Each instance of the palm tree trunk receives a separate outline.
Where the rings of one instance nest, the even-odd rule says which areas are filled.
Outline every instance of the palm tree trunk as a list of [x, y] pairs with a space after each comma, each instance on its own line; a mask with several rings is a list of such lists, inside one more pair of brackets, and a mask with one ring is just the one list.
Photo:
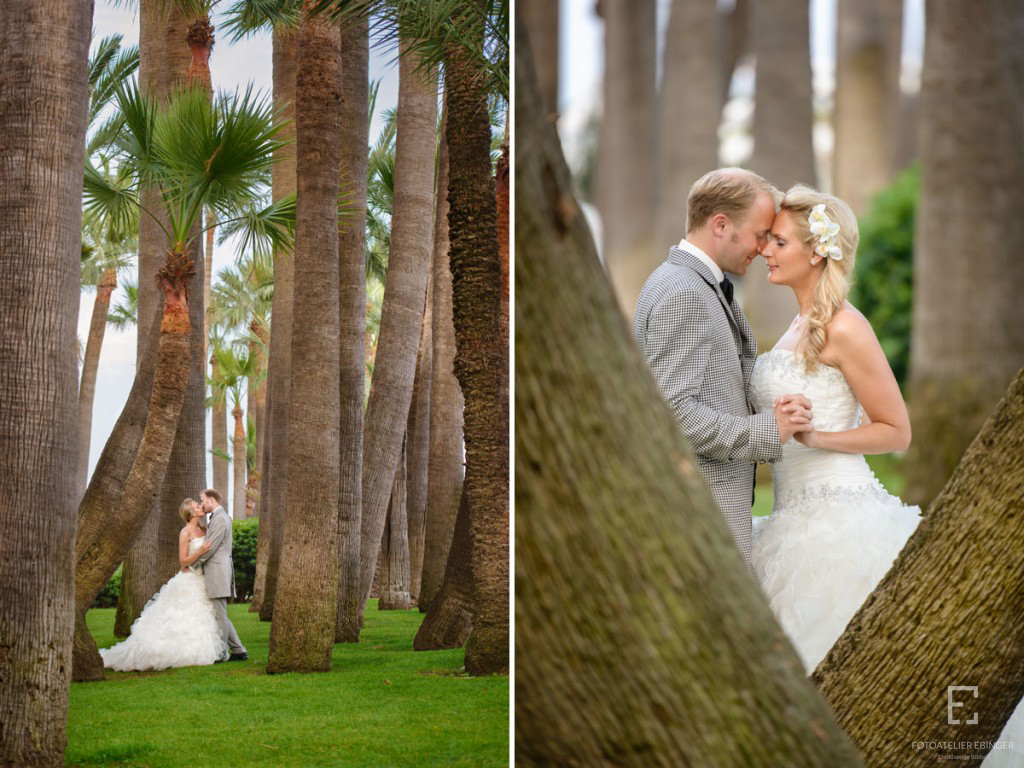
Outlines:
[[921, 188], [915, 229], [913, 330], [911, 348], [910, 401], [914, 440], [907, 458], [907, 499], [923, 505], [935, 497], [980, 426], [987, 412], [1024, 360], [1024, 335], [1013, 318], [1020, 318], [1020, 298], [1024, 293], [1024, 219], [1024, 130], [1019, 117], [1024, 108], [1024, 90], [1015, 35], [1024, 34], [1024, 6], [1006, 1], [979, 4], [960, 1], [929, 3], [920, 107]]
[[340, 28], [323, 17], [310, 14], [315, 0], [304, 0], [296, 84], [296, 158], [297, 198], [294, 288], [303, 301], [295, 305], [289, 416], [286, 498], [291, 506], [284, 532], [269, 649], [268, 673], [329, 671], [337, 617], [338, 551], [338, 521], [340, 476], [339, 391], [339, 278], [337, 205], [341, 115]]
[[[490, 129], [482, 71], [464, 48], [450, 45], [445, 54], [448, 118], [446, 129], [449, 152], [449, 203], [450, 263], [453, 279], [453, 314], [457, 345], [454, 369], [465, 398], [466, 480], [472, 535], [471, 569], [473, 584], [474, 621], [466, 652], [466, 670], [472, 675], [507, 672], [509, 664], [509, 578], [508, 373], [507, 324], [502, 322], [502, 271], [498, 240], [496, 194], [490, 159]], [[482, 43], [483, 29], [481, 24], [475, 32]]]
[[0, 130], [4, 148], [0, 155], [0, 246], [5, 269], [0, 270], [0, 358], [3, 368], [0, 415], [0, 535], [6, 554], [0, 568], [0, 761], [6, 765], [63, 766], [66, 737], [74, 587], [73, 550], [75, 537], [77, 356], [75, 346], [80, 287], [81, 185], [88, 96], [86, 71], [93, 4], [79, 0], [12, 0], [0, 10], [2, 74], [0, 80]]
[[854, 766], [859, 757], [802, 671], [797, 654], [786, 641], [757, 585], [749, 578], [727, 528], [694, 464], [693, 454], [676, 425], [617, 308], [571, 184], [556, 136], [539, 120], [540, 101], [527, 52], [517, 38], [516, 331], [517, 593], [516, 764], [535, 765]]
[[[213, 448], [215, 452], [213, 456], [213, 487], [221, 492], [225, 493], [230, 484], [229, 477], [229, 459], [225, 458], [229, 451], [228, 439], [226, 399], [226, 392], [212, 398], [211, 412]], [[220, 366], [215, 355], [211, 355], [210, 360], [212, 379], [219, 380], [221, 376]]]
[[429, 444], [429, 413], [432, 355], [431, 317], [432, 313], [432, 276], [428, 274], [426, 297], [413, 391], [407, 430], [407, 491], [408, 542], [410, 565], [409, 589], [412, 600], [418, 600], [422, 575], [427, 495]]
[[240, 520], [246, 519], [246, 442], [244, 412], [238, 403], [232, 410], [234, 422], [234, 427], [232, 443], [233, 462], [233, 483], [231, 504], [232, 518]]
[[525, 0], [517, 5], [518, 18], [525, 26], [534, 55], [542, 98], [545, 119], [556, 123], [558, 111], [559, 71], [559, 37], [560, 33], [559, 14], [559, 3], [548, 0]]
[[[253, 597], [249, 605], [248, 612], [258, 613], [262, 610], [266, 584], [267, 565], [270, 540], [268, 529], [273, 523], [265, 503], [265, 498], [261, 497], [259, 512], [260, 521], [258, 527], [256, 560], [253, 591]], [[262, 466], [269, 467], [270, 463], [270, 441], [265, 439], [262, 451]], [[271, 411], [272, 403], [268, 385], [267, 406], [267, 412], [268, 418]], [[261, 472], [259, 490], [261, 494], [266, 485], [263, 474]]]
[[[941, 755], [932, 747], [919, 748], [912, 759], [918, 764], [935, 764], [942, 760], [964, 760], [987, 750], [975, 747], [980, 742], [995, 743], [1024, 690], [1024, 625], [1018, 620], [1024, 609], [1024, 517], [1018, 513], [1024, 503], [1024, 372], [1020, 371], [887, 575], [860, 609], [814, 674], [814, 680], [831, 705], [840, 723], [871, 767], [907, 764], [910, 743], [946, 743]], [[950, 685], [976, 686], [976, 702], [967, 691], [948, 699], [967, 699], [958, 724], [950, 722], [945, 713]], [[928, 20], [941, 24], [942, 12]]]
[[872, 197], [889, 182], [895, 169], [895, 140], [899, 135], [897, 117], [900, 100], [900, 71], [903, 0], [845, 0], [838, 5], [838, 33], [836, 103], [834, 116], [835, 136], [833, 183], [835, 194], [845, 200], [858, 215], [864, 213]]
[[731, 83], [740, 59], [749, 51], [749, 21], [751, 0], [735, 0], [730, 10], [721, 10], [719, 14], [718, 31], [718, 49], [719, 71], [718, 82], [720, 89], [720, 102], [723, 106], [728, 100]]
[[[182, 280], [167, 276], [160, 278], [166, 295], [148, 409], [141, 439], [124, 482], [119, 484], [120, 467], [108, 467], [102, 474], [98, 466], [79, 512], [82, 532], [76, 543], [75, 599], [77, 616], [74, 645], [73, 676], [75, 680], [103, 679], [103, 667], [93, 639], [85, 625], [85, 613], [124, 557], [150, 512], [159, 484], [173, 455], [172, 449], [191, 377], [191, 325], [186, 286], [196, 275], [187, 273], [193, 263], [185, 252], [173, 251], [168, 254], [168, 269], [185, 275]], [[146, 363], [153, 359], [152, 352], [147, 350]]]
[[[204, 258], [204, 308], [209, 308], [211, 300], [213, 263], [214, 238], [216, 219], [216, 214], [213, 208], [208, 208], [206, 218], [206, 242]], [[209, 312], [204, 312], [203, 336], [204, 340], [203, 356], [205, 361], [210, 356], [209, 349], [210, 336], [209, 327]]]
[[[786, 0], [759, 0], [754, 6], [751, 31], [757, 61], [754, 124], [754, 153], [749, 166], [784, 191], [797, 182], [817, 185], [812, 136], [812, 88], [809, 44], [810, 28], [808, 4]], [[767, 281], [767, 268], [763, 259], [754, 259], [742, 282], [742, 297], [744, 310], [761, 348], [770, 349], [787, 329], [799, 309], [791, 292], [778, 289]]]
[[[272, 618], [286, 509], [285, 504], [286, 473], [288, 450], [288, 417], [290, 402], [292, 321], [294, 288], [294, 260], [292, 255], [274, 252], [274, 291], [271, 310], [272, 318], [268, 375], [268, 418], [267, 455], [261, 488], [263, 503], [259, 532], [259, 538], [267, 537], [267, 544], [257, 550], [264, 553], [264, 579], [262, 589], [258, 594], [261, 605], [259, 615], [262, 622]], [[275, 102], [283, 106], [284, 127], [281, 138], [290, 139], [294, 134], [296, 73], [298, 54], [298, 34], [293, 30], [275, 29], [273, 33], [273, 93]], [[275, 163], [272, 167], [272, 196], [275, 201], [285, 198], [296, 191], [296, 165], [294, 143], [288, 143], [275, 153]]]
[[387, 506], [406, 428], [412, 393], [430, 253], [430, 236], [432, 220], [437, 93], [437, 70], [419, 71], [419, 57], [413, 53], [400, 57], [392, 235], [385, 294], [373, 376], [366, 412], [363, 455], [360, 584], [364, 602], [369, 596], [386, 516]]
[[715, 0], [673, 0], [668, 23], [658, 118], [658, 191], [656, 225], [657, 229], [656, 251], [660, 260], [666, 256], [669, 248], [685, 236], [687, 203], [690, 186], [702, 175], [718, 165], [718, 131], [722, 107], [716, 39], [718, 12]]
[[255, 434], [255, 463], [250, 482], [254, 492], [250, 497], [250, 504], [256, 517], [259, 515], [259, 486], [263, 471], [263, 448], [266, 438], [267, 404], [267, 383], [265, 374], [267, 366], [267, 350], [269, 350], [269, 330], [262, 320], [254, 318], [250, 324], [250, 330], [261, 342], [250, 346], [250, 358], [253, 362], [256, 380], [250, 393], [251, 402], [250, 411], [253, 415]]
[[[463, 395], [453, 369], [456, 349], [452, 312], [452, 279], [449, 264], [448, 200], [448, 157], [447, 142], [442, 132], [439, 150], [437, 187], [432, 263], [432, 336], [433, 356], [431, 372], [428, 478], [427, 502], [423, 564], [418, 603], [421, 612], [427, 612], [444, 579], [462, 490], [463, 462]], [[442, 127], [447, 123], [443, 115]]]
[[[177, 542], [181, 524], [177, 511], [182, 500], [205, 486], [205, 361], [203, 349], [204, 306], [201, 302], [204, 272], [202, 246], [197, 227], [191, 234], [193, 238], [188, 254], [197, 270], [189, 287], [192, 359], [187, 394], [165, 478], [160, 479], [153, 509], [136, 538], [123, 566], [121, 588], [115, 620], [115, 634], [125, 636], [149, 599], [178, 569]], [[184, 41], [191, 21], [179, 9], [162, 3], [143, 1], [140, 8], [140, 78], [148, 78], [150, 92], [161, 106], [187, 76], [192, 56]], [[149, 217], [141, 216], [140, 224], [139, 339], [145, 339], [144, 323], [154, 322], [160, 301], [153, 294], [156, 275], [164, 261], [168, 246], [166, 236], [157, 228], [155, 233], [143, 226]], [[156, 203], [155, 210], [161, 211], [160, 203]]]
[[462, 493], [441, 585], [426, 610], [426, 614], [415, 636], [413, 644], [414, 650], [434, 650], [462, 648], [472, 629], [473, 608], [472, 597], [472, 578], [470, 570], [470, 558], [472, 545], [468, 496]]
[[655, 79], [657, 41], [655, 0], [603, 0], [597, 5], [605, 23], [605, 72], [603, 81], [604, 103], [598, 158], [598, 205], [601, 215], [604, 260], [624, 311], [629, 318], [644, 282], [665, 255], [654, 246], [656, 173], [654, 151], [656, 106]]
[[407, 496], [406, 451], [404, 447], [396, 470], [379, 557], [380, 583], [378, 610], [409, 610], [412, 606], [409, 590], [410, 576], [410, 561], [407, 514]]
[[96, 300], [94, 305], [84, 359], [78, 399], [78, 462], [76, 480], [77, 498], [81, 498], [85, 491], [87, 481], [91, 434], [92, 416], [99, 359], [106, 327], [111, 295], [116, 286], [116, 269], [108, 268], [104, 272], [97, 286]]
[[364, 418], [366, 305], [365, 245], [369, 119], [369, 23], [364, 17], [343, 22], [341, 33], [342, 63], [342, 94], [340, 184], [354, 202], [353, 215], [341, 221], [339, 236], [339, 298], [340, 308], [339, 339], [340, 369], [340, 458], [341, 488], [338, 513], [339, 574], [335, 642], [358, 642], [363, 608], [360, 573], [363, 443]]

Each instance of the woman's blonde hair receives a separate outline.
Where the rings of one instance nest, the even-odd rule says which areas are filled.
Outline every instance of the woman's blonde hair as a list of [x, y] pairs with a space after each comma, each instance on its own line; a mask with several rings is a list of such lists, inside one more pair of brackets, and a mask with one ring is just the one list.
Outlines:
[[190, 521], [193, 513], [193, 505], [195, 504], [194, 500], [190, 498], [186, 498], [179, 507], [179, 516], [186, 524]]
[[859, 237], [858, 223], [855, 215], [848, 205], [838, 198], [803, 185], [795, 185], [787, 191], [780, 206], [780, 211], [788, 211], [797, 229], [798, 238], [813, 251], [818, 239], [810, 230], [809, 216], [816, 205], [824, 204], [826, 216], [838, 225], [837, 244], [842, 252], [842, 259], [823, 258], [823, 269], [814, 291], [813, 303], [806, 317], [806, 322], [797, 346], [805, 363], [807, 372], [815, 371], [827, 339], [826, 328], [834, 316], [844, 305], [853, 282], [855, 260]]

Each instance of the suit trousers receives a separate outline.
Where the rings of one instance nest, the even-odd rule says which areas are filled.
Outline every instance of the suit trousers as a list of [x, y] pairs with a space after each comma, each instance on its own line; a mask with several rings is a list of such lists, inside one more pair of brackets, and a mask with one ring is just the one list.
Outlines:
[[242, 644], [233, 625], [228, 617], [226, 608], [227, 598], [210, 598], [209, 600], [213, 607], [215, 616], [222, 638], [226, 640], [230, 653], [242, 653], [247, 651]]

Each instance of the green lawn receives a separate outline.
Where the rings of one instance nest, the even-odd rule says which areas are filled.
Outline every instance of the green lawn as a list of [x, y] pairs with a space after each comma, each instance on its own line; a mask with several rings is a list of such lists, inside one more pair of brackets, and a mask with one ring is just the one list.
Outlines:
[[[144, 673], [108, 673], [106, 682], [71, 684], [66, 764], [77, 766], [359, 766], [506, 766], [509, 762], [509, 677], [470, 678], [462, 671], [463, 651], [413, 652], [410, 645], [422, 616], [417, 612], [380, 612], [371, 600], [360, 644], [335, 646], [331, 673], [266, 675], [270, 623], [261, 623], [245, 604], [229, 606], [229, 615], [251, 656], [249, 661]], [[93, 609], [87, 620], [100, 648], [113, 644], [114, 609]]]
[[[891, 454], [867, 456], [868, 464], [888, 492], [897, 496], [901, 493], [904, 486], [904, 479], [900, 471], [899, 462], [900, 460]], [[752, 516], [761, 516], [771, 514], [773, 503], [772, 487], [770, 482], [761, 482], [756, 486], [755, 495], [755, 501], [752, 511]], [[763, 477], [769, 477], [766, 473]]]

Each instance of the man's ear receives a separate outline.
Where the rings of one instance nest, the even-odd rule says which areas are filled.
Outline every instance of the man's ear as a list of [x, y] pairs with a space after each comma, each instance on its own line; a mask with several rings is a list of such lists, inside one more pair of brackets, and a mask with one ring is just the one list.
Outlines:
[[711, 218], [709, 222], [711, 232], [718, 236], [722, 236], [724, 233], [729, 220], [727, 215], [723, 213], [716, 213]]

